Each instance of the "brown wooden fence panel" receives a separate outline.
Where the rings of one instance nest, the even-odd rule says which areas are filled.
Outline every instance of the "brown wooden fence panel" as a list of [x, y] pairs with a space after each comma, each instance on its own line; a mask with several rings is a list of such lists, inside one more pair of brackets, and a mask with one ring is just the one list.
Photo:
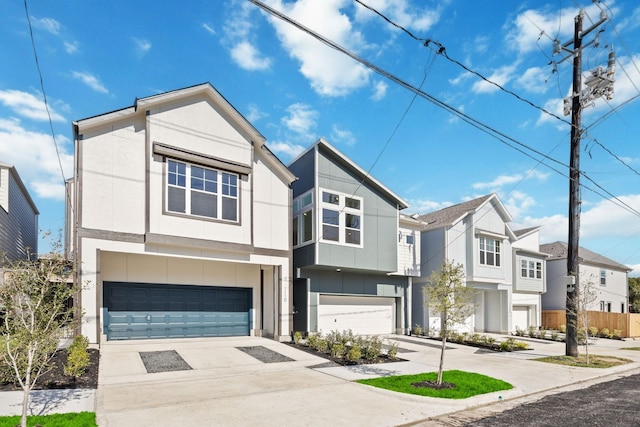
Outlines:
[[[612, 334], [615, 330], [619, 330], [622, 337], [640, 337], [640, 314], [634, 313], [619, 313], [595, 311], [589, 311], [589, 326], [596, 326], [599, 330], [606, 327]], [[564, 310], [542, 310], [542, 327], [549, 329], [559, 329], [561, 325], [566, 325], [566, 315]], [[582, 326], [581, 321], [579, 326]]]

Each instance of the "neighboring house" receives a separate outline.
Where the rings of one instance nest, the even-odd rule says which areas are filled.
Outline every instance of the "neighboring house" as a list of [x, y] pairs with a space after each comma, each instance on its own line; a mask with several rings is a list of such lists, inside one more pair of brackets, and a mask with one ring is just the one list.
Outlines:
[[419, 255], [417, 234], [418, 222], [410, 217], [401, 217], [399, 211], [407, 207], [407, 203], [324, 140], [320, 139], [291, 163], [288, 168], [299, 178], [293, 185], [294, 305], [294, 330], [304, 332], [324, 332], [350, 330], [359, 334], [373, 334], [406, 333], [411, 324], [410, 313], [410, 294], [412, 277], [419, 275]]
[[38, 256], [38, 220], [39, 212], [14, 166], [0, 162], [0, 251], [12, 260], [26, 259], [30, 256]]
[[[601, 311], [623, 313], [628, 312], [628, 273], [632, 270], [624, 265], [582, 247], [578, 248], [580, 285], [583, 289], [590, 288], [594, 294], [594, 301], [588, 305], [587, 309], [591, 311]], [[540, 245], [540, 252], [551, 255], [547, 261], [547, 291], [542, 297], [542, 306], [544, 310], [566, 310], [566, 286], [568, 246], [564, 241]]]
[[260, 335], [283, 339], [291, 334], [291, 184], [295, 177], [265, 146], [265, 138], [208, 83], [135, 100], [130, 107], [74, 122], [75, 156], [74, 177], [68, 182], [73, 202], [67, 209], [69, 233], [68, 255], [76, 261], [77, 279], [82, 285], [81, 305], [84, 312], [82, 332], [93, 344], [100, 340], [245, 335]]
[[513, 253], [513, 281], [512, 304], [512, 315], [511, 330], [526, 330], [530, 327], [541, 327], [542, 296], [546, 290], [546, 278], [547, 274], [546, 259], [549, 255], [539, 252], [539, 234], [540, 226], [513, 231], [517, 239], [512, 243]]
[[413, 323], [432, 329], [440, 329], [440, 313], [430, 313], [423, 288], [432, 272], [439, 270], [445, 260], [463, 265], [466, 285], [473, 287], [476, 291], [474, 314], [459, 329], [469, 332], [509, 332], [511, 328], [511, 321], [513, 290], [512, 245], [517, 239], [508, 224], [512, 219], [495, 193], [418, 217], [424, 224], [421, 234], [421, 258], [422, 276], [414, 281], [413, 294]]

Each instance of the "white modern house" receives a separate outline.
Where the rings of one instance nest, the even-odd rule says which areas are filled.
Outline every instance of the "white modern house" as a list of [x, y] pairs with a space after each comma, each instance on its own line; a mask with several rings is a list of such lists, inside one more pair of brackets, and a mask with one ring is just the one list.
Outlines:
[[[466, 285], [476, 289], [475, 312], [460, 329], [467, 332], [489, 332], [506, 333], [513, 330], [514, 314], [516, 323], [529, 326], [540, 324], [540, 295], [544, 290], [544, 256], [531, 246], [537, 238], [537, 229], [525, 231], [517, 235], [508, 225], [512, 218], [495, 193], [484, 196], [418, 217], [424, 224], [421, 233], [421, 277], [414, 280], [412, 304], [413, 308], [413, 323], [432, 329], [440, 329], [440, 318], [438, 313], [430, 313], [423, 288], [432, 272], [438, 270], [446, 259], [463, 265]], [[522, 277], [523, 260], [527, 262], [526, 277]], [[534, 270], [529, 278], [529, 266]]]
[[291, 243], [291, 184], [295, 177], [266, 147], [264, 138], [210, 83], [138, 99], [129, 107], [74, 122], [75, 154], [74, 176], [68, 183], [72, 199], [67, 209], [68, 256], [76, 262], [78, 282], [83, 285], [81, 304], [84, 314], [82, 332], [93, 344], [102, 340], [243, 335], [262, 335], [279, 339], [289, 336], [292, 330]]
[[[594, 295], [593, 300], [586, 308], [590, 311], [600, 311], [622, 313], [628, 312], [628, 272], [633, 271], [629, 267], [580, 246], [578, 252], [580, 282], [582, 289], [590, 289]], [[542, 297], [542, 305], [544, 310], [564, 310], [566, 306], [566, 287], [568, 244], [563, 242], [555, 242], [541, 245], [539, 250], [543, 253], [549, 254], [547, 265], [547, 291]]]
[[0, 161], [0, 250], [11, 260], [25, 259], [38, 253], [38, 220], [39, 212], [14, 166]]
[[512, 303], [512, 315], [511, 330], [526, 330], [530, 327], [541, 327], [542, 296], [546, 291], [546, 281], [547, 273], [546, 260], [548, 255], [539, 251], [539, 233], [540, 227], [532, 227], [513, 231], [517, 239], [512, 243], [513, 253], [513, 280]]

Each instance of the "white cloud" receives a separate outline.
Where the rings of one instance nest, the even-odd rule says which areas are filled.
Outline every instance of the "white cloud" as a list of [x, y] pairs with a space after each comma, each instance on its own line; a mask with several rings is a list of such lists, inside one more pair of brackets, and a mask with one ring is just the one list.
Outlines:
[[231, 50], [231, 55], [234, 61], [242, 68], [248, 70], [264, 70], [269, 68], [271, 64], [271, 60], [268, 58], [262, 57], [259, 51], [246, 40], [235, 45]]
[[59, 34], [61, 27], [59, 22], [52, 18], [38, 18], [32, 16], [31, 19], [32, 25], [36, 28], [44, 30], [52, 34], [57, 35]]
[[457, 77], [448, 80], [450, 84], [455, 86], [460, 84], [474, 76], [470, 73], [466, 71], [462, 73]]
[[[11, 109], [15, 113], [23, 117], [40, 121], [48, 121], [49, 119], [44, 101], [33, 94], [17, 90], [5, 90], [0, 92], [0, 102]], [[49, 105], [49, 111], [52, 121], [60, 122], [66, 120], [63, 116], [55, 111], [51, 105]]]
[[[19, 174], [29, 189], [39, 197], [57, 200], [64, 200], [65, 191], [63, 178], [60, 169], [54, 143], [50, 134], [42, 133], [25, 129], [18, 119], [10, 120], [0, 118], [0, 157], [3, 161], [16, 167]], [[73, 169], [73, 160], [72, 145], [68, 138], [57, 135], [58, 148], [65, 178], [71, 177]]]
[[280, 157], [284, 157], [291, 160], [303, 152], [305, 148], [303, 146], [293, 143], [279, 141], [275, 141], [267, 144], [270, 150], [274, 153]]
[[248, 108], [248, 112], [246, 116], [246, 118], [249, 122], [253, 123], [263, 118], [268, 116], [268, 113], [261, 111], [258, 106], [254, 104], [250, 104]]
[[105, 94], [109, 93], [106, 87], [100, 82], [98, 78], [90, 74], [91, 73], [73, 71], [72, 75], [75, 79], [79, 80], [86, 85], [97, 92], [103, 93]]
[[151, 48], [152, 47], [151, 42], [145, 39], [135, 38], [137, 37], [132, 37], [136, 50], [140, 56], [145, 55]]
[[532, 207], [536, 205], [535, 199], [525, 193], [518, 191], [512, 191], [505, 196], [501, 198], [505, 207], [514, 220], [515, 219], [519, 218], [523, 213], [528, 211]]
[[373, 91], [373, 93], [371, 97], [372, 100], [377, 101], [381, 100], [382, 99], [386, 96], [386, 91], [387, 93], [388, 86], [385, 82], [381, 81], [379, 81], [374, 84]]
[[521, 76], [516, 79], [516, 86], [526, 91], [532, 93], [544, 94], [548, 88], [546, 81], [550, 75], [550, 70], [546, 68], [536, 67], [530, 67]]
[[503, 187], [509, 185], [516, 184], [528, 179], [534, 179], [540, 181], [545, 181], [550, 174], [541, 172], [534, 169], [532, 169], [523, 174], [519, 173], [511, 175], [500, 175], [491, 181], [487, 182], [479, 182], [471, 184], [473, 189], [480, 190], [489, 190], [492, 192], [497, 192]]
[[568, 226], [568, 221], [566, 216], [557, 214], [557, 215], [546, 216], [538, 218], [529, 216], [526, 216], [510, 224], [511, 228], [515, 230], [532, 227], [541, 226], [540, 233], [540, 243], [549, 243], [557, 241], [567, 242]]
[[204, 23], [201, 25], [203, 29], [204, 29], [209, 33], [213, 35], [217, 34], [216, 33], [215, 29], [211, 25], [207, 23]]
[[[583, 209], [581, 217], [581, 236], [590, 237], [627, 237], [640, 234], [640, 218], [636, 215], [620, 205], [616, 200], [611, 200], [605, 199], [595, 204], [587, 210]], [[619, 200], [637, 211], [640, 211], [640, 194], [618, 196]]]
[[[269, 20], [275, 28], [283, 46], [290, 56], [300, 62], [300, 72], [309, 80], [312, 87], [318, 94], [326, 96], [342, 96], [368, 84], [372, 71], [343, 54], [330, 48], [306, 33], [276, 18], [269, 17]], [[305, 26], [340, 45], [355, 52], [366, 44], [361, 33], [354, 29], [348, 16], [340, 11], [348, 4], [346, 0], [327, 0], [323, 1], [307, 0], [300, 0], [294, 3], [285, 3], [280, 0], [275, 0], [270, 2], [273, 7]]]
[[[420, 8], [414, 4], [410, 4], [405, 0], [367, 0], [365, 3], [384, 15], [389, 17], [393, 21], [404, 28], [425, 31], [429, 30], [440, 19], [440, 9], [431, 10], [427, 8]], [[356, 19], [364, 21], [374, 19], [380, 19], [375, 13], [356, 3]]]
[[[447, 121], [447, 123], [451, 125], [452, 124], [457, 123], [460, 119], [460, 117], [456, 115], [452, 114], [449, 114]], [[457, 111], [464, 113], [465, 109], [465, 107], [464, 105], [460, 105], [457, 109]]]
[[[491, 75], [487, 76], [487, 79], [492, 82], [504, 87], [506, 83], [510, 81], [514, 72], [516, 71], [516, 65], [507, 65], [509, 66], [504, 66], [494, 71]], [[498, 91], [500, 89], [494, 84], [492, 84], [484, 80], [479, 80], [474, 83], [472, 87], [472, 91], [477, 94], [482, 93], [490, 93]]]
[[355, 145], [357, 141], [355, 137], [351, 131], [344, 129], [340, 129], [335, 123], [332, 127], [331, 140], [334, 141], [339, 142], [346, 145], [351, 146]]
[[410, 207], [409, 209], [413, 212], [421, 214], [425, 214], [430, 213], [456, 204], [448, 201], [440, 202], [430, 200], [420, 199], [412, 199], [408, 200]]
[[318, 116], [318, 112], [314, 110], [308, 105], [300, 103], [290, 105], [287, 109], [288, 116], [282, 118], [281, 121], [287, 128], [289, 130], [308, 140], [312, 140], [315, 139], [313, 132], [317, 124], [316, 120]]
[[78, 51], [79, 43], [76, 41], [70, 42], [66, 42], [66, 41], [62, 44], [64, 44], [65, 50], [68, 54], [73, 54], [77, 52]]

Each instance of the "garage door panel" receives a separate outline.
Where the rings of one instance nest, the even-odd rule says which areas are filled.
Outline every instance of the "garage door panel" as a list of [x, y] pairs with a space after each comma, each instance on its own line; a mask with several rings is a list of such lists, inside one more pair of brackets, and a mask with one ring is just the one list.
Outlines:
[[105, 283], [105, 330], [108, 339], [131, 339], [177, 337], [227, 336], [249, 335], [250, 326], [251, 288], [222, 288], [154, 284]]
[[357, 334], [366, 335], [389, 334], [395, 332], [395, 298], [390, 298], [329, 295], [321, 295], [318, 310], [318, 329], [325, 333], [334, 330], [350, 330]]

